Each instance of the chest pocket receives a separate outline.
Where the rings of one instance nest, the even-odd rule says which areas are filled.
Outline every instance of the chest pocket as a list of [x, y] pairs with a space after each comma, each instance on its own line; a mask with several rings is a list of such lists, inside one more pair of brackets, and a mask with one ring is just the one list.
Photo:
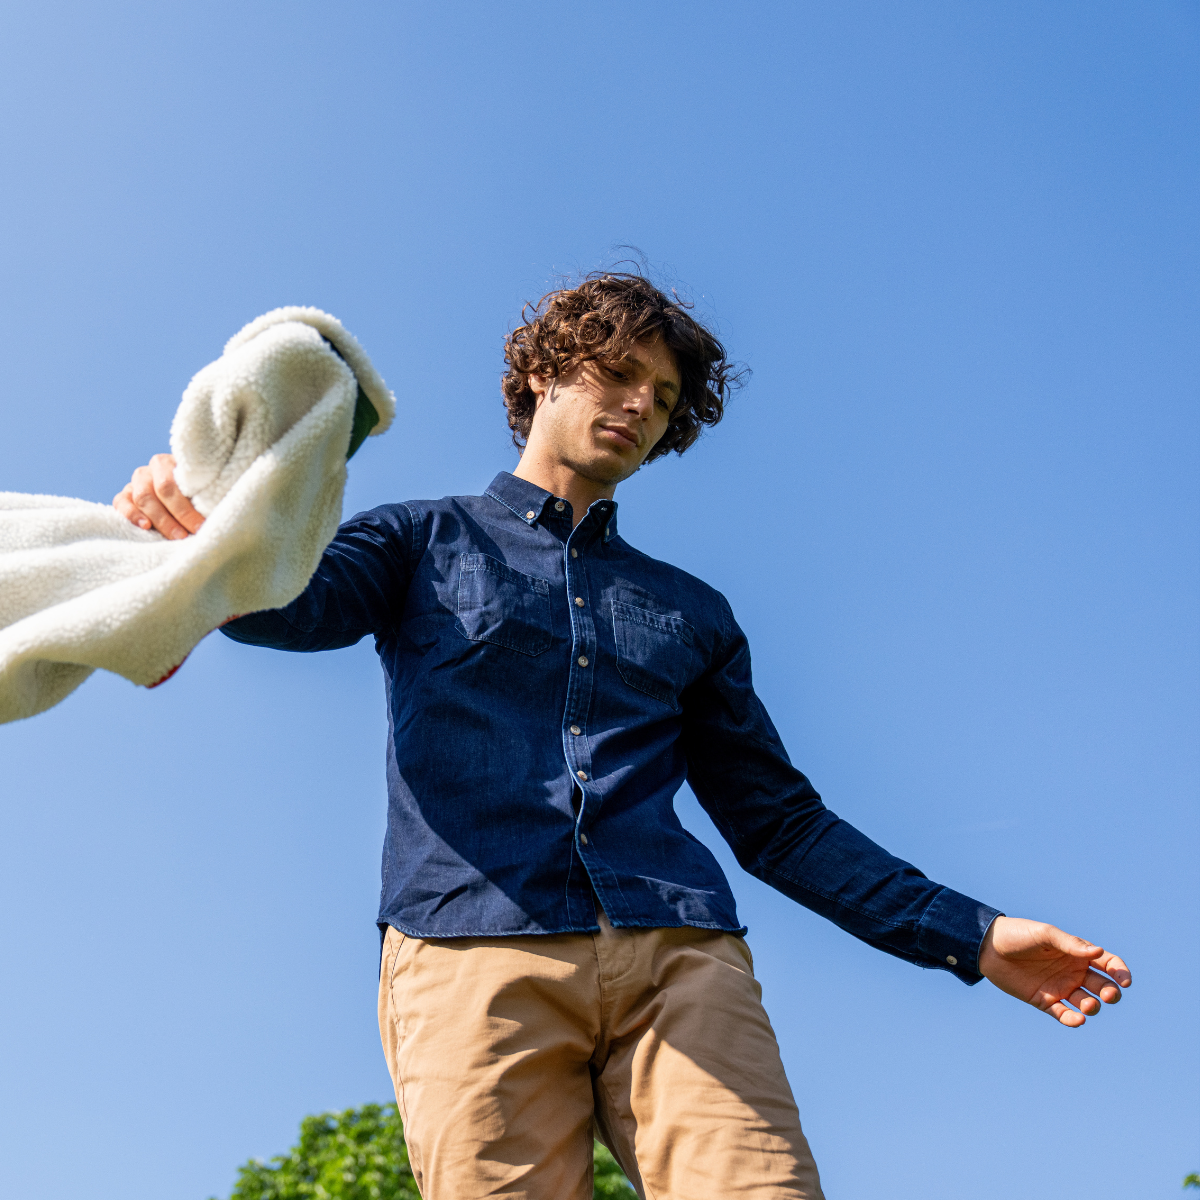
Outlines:
[[489, 556], [481, 554], [463, 554], [460, 560], [460, 575], [457, 600], [457, 615], [461, 631], [469, 640], [488, 642], [531, 656], [539, 655], [550, 647], [552, 640], [552, 623], [549, 582], [520, 572]]
[[658, 613], [630, 604], [613, 600], [612, 605], [618, 672], [627, 684], [664, 703], [676, 712], [680, 712], [679, 694], [689, 681], [694, 633], [692, 626], [680, 618]]

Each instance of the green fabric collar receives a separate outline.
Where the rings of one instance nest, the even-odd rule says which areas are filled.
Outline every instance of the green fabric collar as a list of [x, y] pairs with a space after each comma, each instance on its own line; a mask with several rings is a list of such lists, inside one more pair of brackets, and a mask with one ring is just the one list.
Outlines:
[[[374, 427], [378, 424], [380, 419], [376, 409], [364, 391], [356, 376], [357, 393], [350, 440], [346, 456], [346, 462], [351, 459]], [[334, 353], [345, 362], [345, 358], [330, 339], [321, 334], [322, 338]]]
[[371, 431], [378, 424], [380, 419], [377, 411], [359, 384], [357, 394], [351, 436], [346, 457], [347, 461], [352, 458]]

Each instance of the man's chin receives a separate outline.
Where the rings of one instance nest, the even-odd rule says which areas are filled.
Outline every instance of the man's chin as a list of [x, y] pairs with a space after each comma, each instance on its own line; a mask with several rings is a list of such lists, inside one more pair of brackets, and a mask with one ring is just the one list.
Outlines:
[[632, 462], [623, 458], [615, 452], [610, 451], [599, 455], [583, 464], [572, 464], [572, 469], [583, 478], [600, 485], [616, 485], [634, 474], [640, 465], [640, 461]]
[[627, 451], [623, 454], [616, 450], [605, 450], [594, 456], [580, 474], [598, 484], [616, 484], [632, 475], [642, 463], [641, 456], [635, 451]]

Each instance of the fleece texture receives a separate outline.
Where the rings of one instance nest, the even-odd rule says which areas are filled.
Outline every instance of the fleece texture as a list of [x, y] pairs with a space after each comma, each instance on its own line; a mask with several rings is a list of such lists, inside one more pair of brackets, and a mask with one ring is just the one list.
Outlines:
[[371, 436], [385, 433], [394, 418], [395, 400], [357, 341], [336, 319], [312, 307], [277, 308], [252, 322], [227, 343], [223, 355], [192, 378], [174, 418], [170, 439], [178, 485], [207, 520], [197, 534], [176, 542], [136, 527], [107, 505], [54, 496], [0, 493], [0, 723], [34, 715], [58, 703], [99, 667], [150, 687], [168, 678], [203, 637], [236, 615], [283, 606], [303, 592], [340, 520], [347, 454], [360, 387], [380, 417]]

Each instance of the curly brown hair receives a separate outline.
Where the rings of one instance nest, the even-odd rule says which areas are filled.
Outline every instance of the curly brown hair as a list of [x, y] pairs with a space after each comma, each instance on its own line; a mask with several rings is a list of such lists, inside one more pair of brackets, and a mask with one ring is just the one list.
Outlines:
[[673, 450], [680, 455], [695, 442], [704, 427], [719, 423], [732, 391], [742, 384], [749, 371], [729, 362], [721, 342], [687, 311], [693, 306], [677, 296], [669, 297], [640, 274], [599, 271], [588, 274], [577, 286], [550, 291], [535, 305], [522, 308], [522, 323], [506, 338], [504, 356], [508, 368], [502, 379], [502, 390], [514, 444], [523, 449], [529, 435], [536, 406], [536, 396], [529, 384], [530, 375], [555, 378], [569, 373], [583, 362], [594, 360], [618, 361], [634, 342], [660, 337], [673, 354], [681, 379], [680, 397], [673, 410], [666, 431], [647, 457], [647, 463]]

